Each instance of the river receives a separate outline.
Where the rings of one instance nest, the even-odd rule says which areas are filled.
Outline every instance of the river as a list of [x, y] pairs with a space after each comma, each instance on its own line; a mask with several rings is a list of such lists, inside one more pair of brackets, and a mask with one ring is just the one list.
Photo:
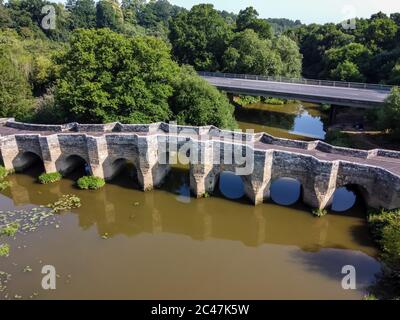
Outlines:
[[[227, 173], [222, 175], [217, 192], [211, 197], [198, 200], [190, 197], [188, 168], [175, 166], [161, 189], [145, 193], [138, 191], [129, 174], [129, 167], [111, 183], [99, 191], [81, 191], [76, 189], [74, 180], [82, 174], [78, 171], [59, 182], [51, 185], [39, 185], [36, 180], [43, 168], [37, 165], [20, 174], [9, 176], [12, 186], [0, 194], [0, 209], [3, 214], [8, 211], [29, 210], [54, 201], [63, 194], [76, 194], [82, 199], [82, 207], [57, 216], [54, 222], [42, 225], [35, 231], [17, 235], [14, 239], [7, 240], [11, 247], [10, 257], [0, 259], [0, 270], [11, 275], [6, 289], [0, 293], [0, 298], [45, 299], [282, 299], [361, 299], [381, 267], [376, 258], [377, 251], [371, 240], [365, 218], [366, 214], [363, 204], [350, 191], [340, 190], [336, 193], [332, 210], [324, 218], [315, 218], [305, 206], [299, 203], [300, 187], [296, 181], [285, 179], [274, 182], [271, 187], [271, 201], [257, 207], [251, 206], [243, 196], [243, 187], [239, 179]], [[258, 105], [245, 111], [246, 117], [237, 115], [241, 127], [264, 131], [282, 136], [323, 136], [323, 117], [314, 106], [290, 106], [294, 113], [287, 111], [279, 113], [286, 106], [274, 107], [268, 117], [268, 106]], [[57, 272], [57, 290], [44, 291], [41, 287], [43, 265], [53, 265]], [[357, 290], [343, 290], [341, 283], [343, 278], [342, 269], [347, 264], [356, 268]], [[309, 120], [315, 130], [306, 125]]]

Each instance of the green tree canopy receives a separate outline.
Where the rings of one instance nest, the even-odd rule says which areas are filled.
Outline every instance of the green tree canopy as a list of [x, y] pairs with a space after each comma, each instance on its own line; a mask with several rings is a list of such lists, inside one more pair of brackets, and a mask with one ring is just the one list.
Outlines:
[[260, 37], [264, 39], [268, 39], [272, 38], [273, 33], [271, 25], [266, 21], [258, 18], [259, 14], [252, 6], [240, 11], [238, 16], [236, 20], [236, 29], [238, 33], [247, 29], [251, 29], [255, 31]]
[[378, 121], [382, 129], [387, 129], [391, 130], [394, 136], [398, 139], [400, 139], [400, 129], [399, 125], [400, 121], [400, 87], [394, 87], [391, 92], [388, 98], [386, 99], [384, 108], [379, 109], [378, 114]]
[[231, 37], [232, 32], [229, 25], [226, 22], [214, 8], [213, 5], [205, 4], [195, 6], [188, 12], [184, 11], [178, 14], [176, 18], [171, 21], [170, 26], [170, 33], [169, 37], [172, 44], [174, 56], [180, 63], [189, 64], [195, 67], [196, 70], [203, 70], [214, 71], [220, 69], [222, 56]]
[[233, 129], [237, 126], [234, 116], [234, 107], [229, 102], [226, 96], [222, 94], [214, 87], [209, 85], [206, 81], [199, 77], [191, 67], [184, 67], [174, 81], [174, 94], [170, 100], [171, 108], [174, 114], [174, 118], [181, 124], [189, 124], [201, 126], [210, 125], [214, 125], [220, 128]]
[[150, 37], [142, 37], [128, 38], [113, 32], [108, 29], [100, 29], [98, 30], [77, 30], [73, 34], [68, 51], [58, 60], [61, 65], [60, 78], [56, 92], [56, 100], [69, 120], [84, 122], [108, 122], [119, 121], [129, 123], [137, 122], [142, 123], [165, 121], [172, 117], [167, 101], [173, 92], [171, 81], [178, 71], [178, 67], [171, 59], [168, 47], [163, 41]]
[[279, 54], [273, 47], [271, 40], [260, 39], [255, 31], [251, 29], [246, 29], [245, 31], [235, 34], [230, 44], [223, 57], [224, 65], [224, 70], [227, 72], [266, 75], [280, 75], [283, 68], [281, 59]]

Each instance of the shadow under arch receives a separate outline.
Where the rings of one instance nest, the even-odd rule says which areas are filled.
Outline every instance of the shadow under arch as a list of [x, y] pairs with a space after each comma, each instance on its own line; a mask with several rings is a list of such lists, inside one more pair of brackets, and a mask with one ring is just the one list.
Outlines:
[[290, 177], [286, 177], [278, 177], [272, 180], [269, 189], [268, 194], [268, 198], [275, 204], [283, 206], [294, 206], [298, 204], [302, 201], [304, 191], [303, 190], [303, 186], [300, 180]]
[[[357, 184], [348, 184], [338, 187], [337, 187], [330, 201], [329, 209], [334, 213], [340, 215], [356, 215], [358, 216], [357, 212], [364, 212], [367, 207], [368, 201], [370, 194], [368, 190], [364, 186]], [[359, 208], [364, 210], [355, 210]]]
[[31, 151], [26, 151], [28, 152], [21, 152], [13, 159], [12, 163], [14, 168], [16, 172], [22, 172], [34, 166], [38, 166], [43, 173], [44, 171], [44, 165], [41, 156]]
[[213, 196], [218, 197], [222, 199], [233, 201], [244, 204], [250, 204], [251, 200], [247, 198], [245, 190], [246, 186], [245, 176], [238, 175], [235, 173], [235, 169], [228, 166], [228, 167], [221, 168], [218, 172], [214, 173], [214, 186], [212, 194]]
[[138, 177], [138, 170], [136, 165], [134, 161], [126, 158], [119, 158], [117, 159], [108, 161], [108, 164], [104, 164], [103, 167], [106, 174], [106, 179], [108, 183], [120, 186], [121, 187], [129, 189], [135, 188], [136, 189], [140, 189]]
[[88, 175], [93, 175], [89, 164], [83, 157], [78, 155], [73, 154], [65, 157], [60, 158], [56, 161], [56, 165], [57, 171], [61, 173], [63, 176], [73, 179], [71, 180], [76, 180], [83, 176]]

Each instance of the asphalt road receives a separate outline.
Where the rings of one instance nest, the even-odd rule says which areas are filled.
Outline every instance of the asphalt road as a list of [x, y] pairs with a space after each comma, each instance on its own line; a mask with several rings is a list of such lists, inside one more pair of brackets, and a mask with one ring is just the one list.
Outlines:
[[278, 82], [229, 78], [213, 77], [202, 77], [213, 85], [222, 90], [233, 93], [257, 93], [274, 96], [279, 96], [283, 98], [295, 98], [307, 101], [347, 105], [357, 107], [367, 106], [374, 107], [381, 105], [389, 94], [389, 92], [384, 90], [370, 89], [361, 89], [312, 85], [286, 83]]

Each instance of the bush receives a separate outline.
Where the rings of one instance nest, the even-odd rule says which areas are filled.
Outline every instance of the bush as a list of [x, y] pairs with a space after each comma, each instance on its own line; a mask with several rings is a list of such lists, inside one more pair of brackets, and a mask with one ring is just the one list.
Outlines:
[[61, 180], [62, 178], [62, 177], [61, 173], [57, 172], [53, 172], [55, 173], [44, 173], [38, 177], [39, 181], [42, 184], [47, 184], [54, 183]]
[[377, 284], [373, 287], [374, 293], [375, 293], [384, 299], [400, 299], [400, 209], [397, 210], [391, 211], [382, 210], [380, 211], [373, 211], [369, 213], [368, 220], [374, 239], [379, 245], [382, 251], [381, 257], [386, 267], [378, 279]]
[[265, 98], [264, 103], [272, 105], [284, 105], [286, 103], [285, 100], [277, 98], [273, 98], [271, 97], [266, 99]]
[[328, 211], [325, 209], [314, 209], [312, 212], [312, 214], [316, 217], [322, 217], [327, 215]]
[[395, 138], [400, 139], [400, 130], [398, 124], [400, 120], [400, 87], [394, 87], [391, 92], [388, 98], [386, 99], [384, 107], [379, 109], [377, 113], [378, 120], [378, 124], [381, 129], [387, 129], [392, 133]]
[[77, 181], [77, 183], [78, 187], [83, 190], [97, 190], [105, 186], [105, 180], [101, 178], [92, 176], [86, 176], [81, 178]]

